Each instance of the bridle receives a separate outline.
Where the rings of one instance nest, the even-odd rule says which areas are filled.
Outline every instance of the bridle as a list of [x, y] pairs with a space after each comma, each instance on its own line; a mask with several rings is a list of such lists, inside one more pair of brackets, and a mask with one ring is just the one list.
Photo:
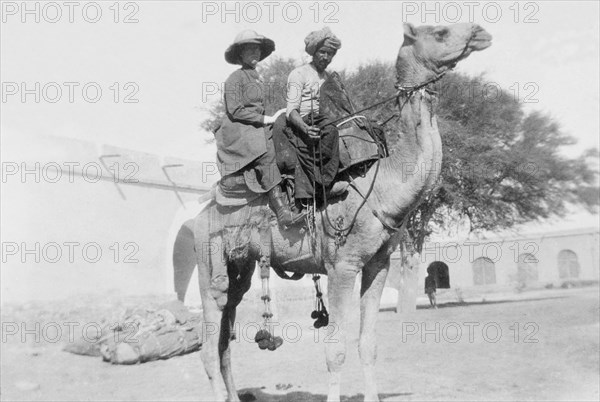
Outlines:
[[[437, 74], [432, 78], [422, 83], [412, 86], [403, 86], [398, 83], [394, 86], [397, 90], [396, 94], [381, 101], [328, 123], [327, 125], [345, 122], [365, 111], [394, 100], [399, 104], [399, 112], [382, 123], [385, 124], [394, 117], [401, 114], [404, 107], [410, 100], [415, 93], [422, 90], [435, 94], [435, 92], [426, 90], [428, 86], [440, 80], [447, 72], [452, 70], [463, 57], [469, 49], [470, 44], [474, 36], [472, 32], [462, 51], [451, 66], [447, 69]], [[334, 225], [329, 217], [327, 206], [326, 188], [323, 188], [324, 206], [321, 210], [321, 215], [325, 209], [325, 218], [328, 224], [335, 230], [336, 246], [344, 243], [346, 237], [352, 229], [356, 221], [358, 214], [367, 201], [373, 190], [382, 157], [382, 153], [378, 151], [378, 157], [373, 178], [367, 191], [364, 195], [360, 192], [351, 178], [350, 185], [363, 199], [354, 214], [348, 226], [342, 227], [342, 222]], [[402, 227], [403, 222], [398, 227], [394, 227], [386, 223], [384, 219], [377, 211], [373, 210], [373, 213], [387, 230], [398, 232]], [[371, 127], [368, 123], [366, 126], [372, 138], [376, 138], [371, 131]], [[405, 99], [402, 104], [398, 103], [401, 97]], [[377, 142], [378, 148], [383, 145]]]

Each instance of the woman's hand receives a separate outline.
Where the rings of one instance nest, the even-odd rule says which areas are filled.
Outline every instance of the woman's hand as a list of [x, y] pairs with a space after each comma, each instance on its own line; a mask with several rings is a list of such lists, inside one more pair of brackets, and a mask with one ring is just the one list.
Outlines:
[[265, 126], [270, 125], [275, 123], [275, 122], [282, 113], [285, 113], [286, 109], [279, 109], [273, 116], [269, 116], [265, 115], [264, 118], [264, 124]]

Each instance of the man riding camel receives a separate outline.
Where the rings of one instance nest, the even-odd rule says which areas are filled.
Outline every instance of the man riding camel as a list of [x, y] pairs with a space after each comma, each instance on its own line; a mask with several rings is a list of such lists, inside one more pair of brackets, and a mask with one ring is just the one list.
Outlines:
[[305, 51], [312, 56], [312, 61], [293, 70], [288, 77], [286, 121], [281, 117], [276, 123], [274, 129], [278, 134], [283, 132], [276, 142], [275, 148], [294, 149], [295, 157], [291, 158], [284, 152], [278, 152], [278, 163], [281, 168], [295, 172], [295, 200], [312, 199], [315, 195], [319, 198], [330, 189], [339, 167], [339, 134], [336, 126], [330, 123], [330, 118], [321, 113], [319, 106], [320, 88], [330, 75], [326, 70], [341, 46], [341, 41], [326, 27], [318, 31], [311, 32], [305, 39]]

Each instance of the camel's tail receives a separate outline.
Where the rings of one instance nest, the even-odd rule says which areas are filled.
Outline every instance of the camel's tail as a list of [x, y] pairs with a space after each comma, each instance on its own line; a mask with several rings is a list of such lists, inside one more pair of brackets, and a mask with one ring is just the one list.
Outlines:
[[[209, 238], [210, 223], [208, 219], [203, 219], [202, 215], [206, 215], [211, 202], [208, 202], [199, 212], [197, 216], [187, 220], [183, 223], [176, 237], [173, 251], [174, 283], [175, 291], [179, 300], [183, 302], [193, 273], [198, 261], [196, 253], [196, 249], [207, 243]], [[207, 200], [201, 202], [210, 201], [209, 192], [205, 196]], [[204, 229], [200, 226], [204, 220]]]

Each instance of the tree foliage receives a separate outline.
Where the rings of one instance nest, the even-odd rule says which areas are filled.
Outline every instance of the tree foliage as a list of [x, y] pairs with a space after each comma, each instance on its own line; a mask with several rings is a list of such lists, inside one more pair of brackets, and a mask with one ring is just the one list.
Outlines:
[[597, 158], [598, 151], [591, 149], [574, 159], [563, 155], [563, 148], [577, 141], [562, 131], [559, 124], [550, 117], [537, 111], [526, 113], [523, 109], [523, 104], [510, 93], [486, 81], [484, 76], [470, 77], [459, 74], [448, 74], [438, 86], [439, 94], [438, 119], [444, 150], [441, 180], [436, 193], [430, 195], [411, 217], [409, 228], [419, 250], [433, 227], [444, 228], [462, 218], [467, 218], [472, 231], [490, 231], [509, 228], [515, 225], [556, 215], [564, 216], [568, 204], [580, 205], [591, 211], [596, 210], [599, 200], [597, 173], [593, 168], [592, 158]]
[[[435, 229], [446, 229], [460, 220], [468, 219], [471, 230], [493, 230], [509, 228], [516, 224], [564, 214], [568, 204], [579, 205], [594, 211], [599, 203], [598, 175], [592, 159], [598, 159], [598, 150], [586, 150], [580, 157], [570, 158], [563, 155], [564, 147], [575, 143], [575, 139], [565, 133], [557, 122], [547, 115], [537, 112], [525, 112], [523, 105], [509, 92], [486, 80], [485, 76], [471, 77], [456, 73], [449, 73], [433, 88], [439, 93], [436, 109], [444, 150], [441, 176], [437, 186], [409, 218], [407, 228], [419, 252], [427, 236]], [[340, 73], [355, 107], [361, 109], [394, 95], [395, 70], [390, 63], [372, 62], [358, 67], [355, 71]], [[259, 71], [266, 85], [265, 107], [268, 115], [285, 106], [285, 89], [288, 75], [296, 65], [295, 60], [272, 57], [269, 63], [263, 64]], [[398, 143], [403, 129], [397, 117], [398, 108], [392, 101], [363, 113], [371, 118], [386, 123], [385, 130], [391, 149]], [[214, 106], [211, 117], [201, 124], [206, 129], [214, 127], [224, 115], [223, 103]]]

